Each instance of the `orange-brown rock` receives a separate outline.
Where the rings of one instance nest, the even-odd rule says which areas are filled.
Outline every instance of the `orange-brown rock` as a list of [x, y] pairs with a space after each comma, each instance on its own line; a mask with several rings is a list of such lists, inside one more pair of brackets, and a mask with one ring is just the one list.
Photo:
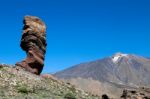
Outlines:
[[52, 75], [48, 74], [41, 74], [40, 76], [43, 78], [50, 79], [57, 82], [61, 83], [63, 82]]
[[42, 71], [44, 65], [44, 61], [46, 50], [46, 27], [43, 21], [37, 17], [33, 16], [25, 16], [23, 21], [24, 25], [23, 30], [21, 41], [21, 44], [20, 45], [23, 50], [26, 51], [27, 57], [23, 61], [16, 63], [16, 66], [18, 66], [22, 67], [28, 71], [32, 73], [37, 74], [39, 75]]

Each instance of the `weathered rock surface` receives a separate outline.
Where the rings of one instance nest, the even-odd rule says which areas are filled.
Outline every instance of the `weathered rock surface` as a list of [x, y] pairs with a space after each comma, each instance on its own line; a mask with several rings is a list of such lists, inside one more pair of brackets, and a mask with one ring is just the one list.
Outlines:
[[24, 68], [28, 71], [35, 74], [40, 74], [42, 71], [44, 64], [44, 59], [46, 51], [46, 27], [43, 21], [37, 17], [33, 16], [25, 16], [23, 21], [24, 25], [23, 30], [21, 41], [21, 44], [20, 45], [23, 50], [26, 51], [27, 57], [26, 59], [21, 62], [16, 63], [16, 66], [19, 66]]
[[124, 90], [122, 95], [121, 98], [122, 99], [150, 99], [150, 88], [146, 88], [142, 87], [143, 88], [135, 89], [126, 89]]

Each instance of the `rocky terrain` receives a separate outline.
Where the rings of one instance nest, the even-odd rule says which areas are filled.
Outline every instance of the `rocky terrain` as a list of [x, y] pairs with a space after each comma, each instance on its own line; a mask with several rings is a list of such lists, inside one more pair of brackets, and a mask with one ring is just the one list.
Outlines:
[[150, 88], [149, 88], [141, 87], [143, 88], [133, 89], [125, 89], [123, 92], [122, 96], [119, 98], [124, 99], [150, 99]]
[[31, 73], [22, 68], [16, 67], [18, 68], [14, 68], [13, 66], [2, 64], [4, 65], [0, 65], [0, 99], [100, 99], [99, 97], [92, 95], [74, 87], [73, 85], [69, 84], [63, 82], [58, 80], [52, 76], [45, 75], [39, 76]]
[[[123, 90], [126, 89], [137, 89], [143, 86], [150, 87], [150, 59], [140, 56], [132, 54], [129, 54], [117, 53], [112, 56], [102, 59], [90, 62], [84, 63], [79, 64], [65, 70], [55, 73], [54, 76], [59, 78], [67, 82], [69, 82], [87, 91], [92, 93], [93, 94], [102, 95], [107, 93], [110, 96], [114, 98], [120, 98], [120, 94], [121, 95]], [[86, 87], [89, 86], [91, 87]]]

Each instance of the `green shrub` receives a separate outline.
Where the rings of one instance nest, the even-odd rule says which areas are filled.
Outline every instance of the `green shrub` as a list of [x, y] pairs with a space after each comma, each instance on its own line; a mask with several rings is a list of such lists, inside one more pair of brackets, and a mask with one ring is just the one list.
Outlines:
[[0, 70], [3, 69], [3, 66], [0, 65]]
[[71, 93], [67, 93], [64, 97], [66, 99], [76, 99], [75, 95]]
[[74, 85], [71, 87], [70, 88], [70, 89], [73, 93], [76, 92], [76, 89]]
[[25, 85], [21, 85], [23, 86], [18, 86], [17, 90], [18, 88], [18, 92], [27, 94], [31, 91], [29, 91], [27, 86]]

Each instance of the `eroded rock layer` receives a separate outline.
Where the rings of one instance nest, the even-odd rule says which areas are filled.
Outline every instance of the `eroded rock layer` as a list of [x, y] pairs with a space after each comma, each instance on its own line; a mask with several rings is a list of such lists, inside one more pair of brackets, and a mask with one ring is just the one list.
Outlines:
[[27, 57], [23, 61], [16, 63], [16, 66], [19, 66], [24, 68], [28, 71], [35, 74], [40, 74], [42, 71], [44, 64], [44, 59], [46, 51], [46, 27], [43, 21], [37, 17], [33, 16], [25, 16], [23, 22], [24, 25], [23, 30], [21, 41], [21, 44], [20, 45], [23, 50], [26, 51]]

